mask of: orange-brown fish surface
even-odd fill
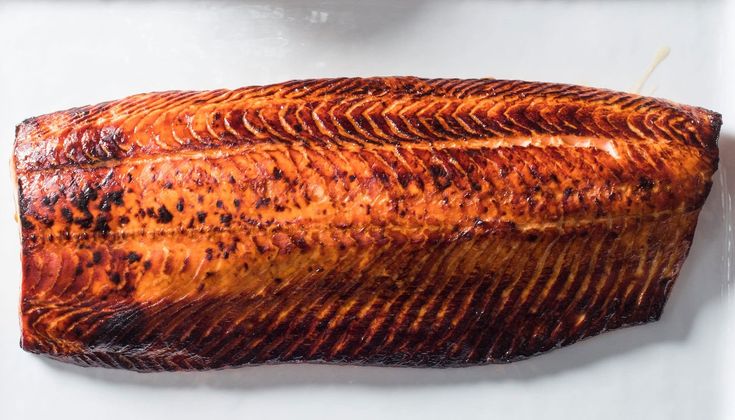
[[[611,329],[657,320],[692,242],[698,214],[708,194],[717,165],[720,115],[704,109],[636,95],[578,86],[489,79],[471,80],[388,77],[309,80],[231,90],[150,93],[31,118],[17,126],[14,158],[22,239],[21,345],[26,350],[82,365],[116,367],[141,371],[206,369],[277,362],[318,362],[400,366],[458,366],[511,361],[541,353]]]

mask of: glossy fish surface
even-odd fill
[[[571,85],[487,79],[466,80],[388,77],[305,80],[231,90],[150,93],[30,118],[17,127],[13,161],[22,238],[21,346],[26,350],[81,365],[123,368],[141,371],[211,369],[264,363],[315,362],[396,366],[449,367],[513,361],[535,355],[605,331],[658,319],[692,242],[698,216],[717,168],[720,115],[704,109],[642,96]]]

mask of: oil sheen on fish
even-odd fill
[[[375,365],[449,367],[512,361],[541,353],[611,329],[657,320],[692,242],[698,214],[708,194],[718,162],[719,113],[647,97],[579,86],[490,79],[471,80],[388,77],[308,80],[230,90],[151,93],[31,118],[17,126],[14,158],[22,239],[21,345],[26,350],[81,365],[115,367],[141,371],[206,369],[279,362],[319,362]]]

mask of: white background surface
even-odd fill
[[[732,211],[729,202],[735,188],[735,28],[735,4],[724,1],[402,1],[347,1],[145,2],[88,1],[45,3],[0,3],[0,163],[0,245],[0,419],[75,419],[93,417],[109,419],[333,418],[676,419],[735,419],[735,320],[732,265]],[[644,87],[642,92],[720,111],[725,119],[721,141],[721,168],[702,214],[695,242],[660,322],[609,333],[537,358],[508,365],[444,370],[395,369],[321,366],[286,366],[245,368],[221,372],[148,374],[81,368],[49,361],[20,351],[17,309],[20,279],[19,246],[8,167],[15,125],[26,117],[152,90],[230,88],[296,78],[354,75],[483,76],[577,83],[626,91],[636,85],[659,48],[669,46],[672,52]]]

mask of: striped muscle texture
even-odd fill
[[[690,247],[699,212],[709,191],[718,160],[719,113],[652,98],[580,86],[487,79],[472,80],[391,77],[308,80],[230,90],[151,93],[31,118],[17,126],[14,157],[22,238],[22,348],[81,365],[125,368],[142,371],[206,369],[277,362],[317,362],[406,366],[460,366],[518,360],[612,329],[657,320]]]

